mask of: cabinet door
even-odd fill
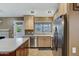
[[[34,16],[24,16],[25,28],[25,30],[34,30]]]
[[[60,15],[63,15],[67,13],[67,4],[66,3],[62,3],[61,5],[60,3],[59,10]]]
[[[22,48],[28,48],[29,46],[29,42],[30,44],[29,40],[31,39],[27,40],[22,46],[19,47]]]
[[[28,48],[19,48],[18,50],[17,48],[16,55],[17,56],[27,56],[28,54]]]
[[[28,55],[28,51],[29,41],[28,39],[27,42],[26,42],[20,47],[16,50],[16,56],[27,56]]]
[[[51,47],[51,37],[47,36],[41,36],[39,37],[38,38],[37,43],[38,47]]]

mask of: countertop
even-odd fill
[[[15,38],[9,38],[1,39],[0,42],[0,54],[1,52],[4,53],[9,53],[14,51],[20,46],[24,43],[30,38],[28,37],[24,38],[19,38],[13,39]]]
[[[53,37],[53,35],[41,35],[36,34],[32,35],[26,35],[23,37],[34,36],[48,36]]]

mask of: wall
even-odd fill
[[[4,18],[5,19],[1,19],[2,23],[0,23],[0,29],[8,29],[9,27],[9,21],[8,20]]]
[[[14,24],[12,24],[14,19],[15,20],[21,20],[23,18],[17,17],[1,17],[0,20],[2,20],[2,23],[0,23],[0,29],[7,29],[12,28],[10,27]]]
[[[69,55],[78,55],[79,57],[79,11],[73,11],[72,7],[74,6],[71,4],[69,6],[70,10],[68,14],[69,16],[68,15],[69,27]],[[72,48],[75,47],[77,48],[77,53],[73,54],[75,53],[72,53]]]

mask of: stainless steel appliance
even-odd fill
[[[54,38],[55,49],[57,50],[58,48],[62,48],[64,37],[63,39],[64,33],[64,20],[61,16],[57,18],[54,22],[55,27]]]
[[[63,51],[62,52],[61,51],[62,55],[67,55],[67,46],[68,42],[67,35],[67,24],[68,26],[67,21],[67,15],[63,15],[58,17],[57,17],[54,22],[54,30],[55,28],[54,37],[54,47],[57,52],[59,48]]]
[[[32,48],[36,47],[36,44],[35,39],[36,41],[35,37],[36,36],[30,36],[30,48]]]

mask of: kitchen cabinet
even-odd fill
[[[16,50],[16,56],[27,56],[28,54],[28,45],[29,41],[26,42],[20,47]]]
[[[59,16],[67,14],[69,7],[68,9],[68,4],[66,3],[61,3],[63,4],[59,4],[59,6],[58,10],[55,14],[53,18],[54,21],[58,16]]]
[[[28,54],[28,49],[26,48],[19,48],[18,50],[17,48],[16,55],[17,56],[27,56]]]
[[[62,16],[63,15],[67,13],[67,4],[66,3],[62,3],[63,4],[60,4],[59,8],[59,12]]]
[[[28,15],[26,16],[24,16],[24,20],[25,30],[29,31],[30,30],[34,30],[34,16],[30,15],[31,16]]]
[[[37,39],[37,46],[40,47],[51,47],[51,43],[52,45],[51,41],[51,37],[49,36],[39,36]]]

